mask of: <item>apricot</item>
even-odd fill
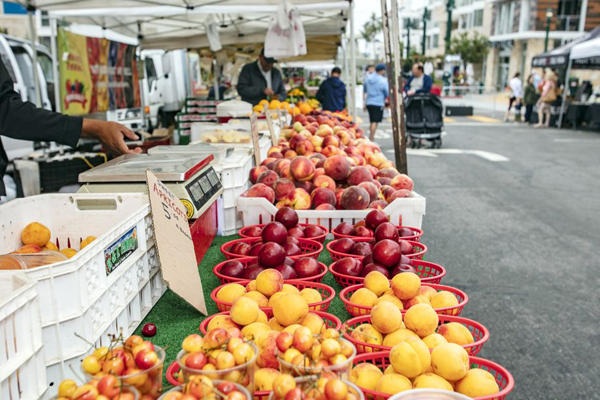
[[[393,295],[393,294],[386,293],[377,299],[377,300],[375,304],[379,304],[380,302],[385,301],[390,302],[396,306],[399,310],[403,310],[403,302]]]
[[[425,374],[420,375],[414,379],[413,384],[413,388],[417,389],[422,388],[426,388],[439,389],[449,391],[454,391],[453,386],[446,380],[440,376],[430,372],[423,373]]]
[[[299,291],[295,286],[288,284],[283,283],[282,292],[288,292],[295,293],[299,293]]]
[[[428,347],[431,350],[439,345],[444,343],[448,343],[448,342],[445,337],[441,335],[438,333],[433,333],[429,335],[422,338],[423,341]]]
[[[360,325],[353,330],[350,335],[353,338],[358,341],[370,344],[381,345],[383,342],[383,338],[380,332],[374,327],[370,324],[364,324]]]
[[[25,226],[21,233],[21,239],[22,243],[26,245],[31,244],[36,245],[41,247],[48,243],[51,235],[50,231],[47,227],[40,223],[36,222],[33,222]]]
[[[70,258],[76,255],[77,254],[77,250],[70,248],[64,248],[66,249],[61,249],[60,252],[68,258]]]
[[[308,312],[308,305],[305,299],[300,294],[292,293],[285,293],[284,295],[279,297],[273,304],[273,315],[282,326],[287,326],[298,323],[305,317]]]
[[[430,302],[432,296],[436,294],[437,292],[433,287],[429,286],[421,286],[418,295],[427,297]]]
[[[259,322],[267,324],[268,322],[268,318],[265,312],[259,309],[257,321],[255,322]]]
[[[231,319],[237,324],[245,326],[257,321],[259,308],[257,302],[252,299],[248,297],[242,296],[233,303],[230,312]]]
[[[60,250],[58,248],[53,242],[50,241],[45,244],[45,246],[41,249],[44,250],[56,251]]]
[[[255,290],[244,293],[242,297],[248,298],[256,302],[259,307],[267,307],[268,303],[268,299],[263,294],[256,290]]]
[[[492,375],[487,371],[477,368],[475,368],[468,371],[465,376],[456,383],[455,386],[456,391],[467,396],[474,398],[482,397],[492,395],[499,392],[499,387],[493,375]]]
[[[95,240],[96,240],[96,237],[94,236],[88,236],[84,239],[83,239],[80,245],[80,250],[84,248],[88,245]]]
[[[390,351],[390,362],[396,372],[409,378],[413,378],[426,372],[431,362],[430,352],[426,345],[420,340],[413,339],[415,340],[409,340],[396,344]]]
[[[441,291],[434,294],[431,298],[430,302],[432,307],[437,309],[441,308],[454,307],[458,305],[458,300],[454,294],[448,291]]]
[[[374,293],[378,296],[380,296],[386,292],[390,287],[390,283],[387,277],[378,271],[371,271],[365,276],[364,283],[365,287]]]
[[[430,305],[430,301],[429,298],[423,295],[418,295],[406,301],[405,300],[404,305],[407,310],[413,306],[417,304],[425,304]]]
[[[266,324],[261,322],[253,322],[242,328],[241,332],[243,337],[247,339],[255,341],[255,342],[260,341],[263,335],[267,335],[270,331],[270,327]]]
[[[456,381],[461,379],[466,375],[469,370],[469,356],[465,349],[459,345],[452,343],[446,343],[436,346],[431,353],[431,364],[433,371],[438,375],[449,381]]]
[[[310,304],[315,303],[321,302],[322,301],[322,297],[321,295],[316,289],[312,288],[305,288],[300,291],[300,295],[304,298],[306,302]]]
[[[382,344],[385,346],[392,347],[402,342],[409,340],[415,340],[420,339],[418,335],[412,331],[405,328],[401,328],[385,336]]]
[[[235,283],[231,283],[224,286],[218,291],[216,296],[218,300],[228,303],[232,303],[239,298],[243,296],[246,292],[246,288],[239,284]]]
[[[437,333],[444,337],[448,341],[446,342],[455,343],[461,345],[461,346],[473,343],[474,341],[472,334],[467,327],[460,323],[456,322],[450,322],[440,325],[437,330]]]
[[[11,254],[24,254],[37,253],[41,251],[42,249],[41,247],[35,244],[29,244],[22,246],[18,249],[17,250],[12,252]]]
[[[390,302],[382,301],[374,306],[371,311],[371,323],[377,330],[383,334],[391,333],[403,327],[402,315],[397,306]]]
[[[404,391],[412,389],[412,385],[410,380],[406,377],[402,375],[395,373],[389,373],[383,375],[376,384],[375,391],[385,393],[391,395]]]
[[[377,301],[377,297],[374,293],[369,290],[365,288],[360,288],[350,296],[350,301],[351,303],[366,307],[373,307],[376,301]],[[367,310],[356,310],[362,314],[367,314]]]
[[[278,292],[282,289],[283,285],[283,278],[281,274],[278,270],[269,268],[262,271],[257,275],[256,280],[257,291],[263,294],[264,296],[269,297]]]
[[[383,375],[383,373],[375,365],[366,363],[360,363],[353,367],[351,371],[350,370],[349,380],[353,383],[362,388],[369,390],[375,390],[378,382]]]
[[[439,322],[439,317],[433,308],[427,304],[417,304],[406,311],[404,318],[404,322],[407,328],[411,330],[421,337],[427,336],[435,332]]]
[[[408,300],[416,296],[419,291],[421,286],[421,282],[419,276],[411,272],[403,272],[399,274],[396,274],[392,279],[391,283],[391,287],[393,291],[395,296],[402,300]]]
[[[278,375],[280,374],[278,370],[271,368],[261,368],[256,370],[254,374],[254,383],[256,391],[273,391],[273,382]]]
[[[225,329],[232,328],[238,326],[233,321],[229,315],[215,315],[209,322],[207,326],[207,331],[209,331],[220,328]]]
[[[320,334],[326,327],[324,320],[318,315],[314,313],[310,312],[301,320],[300,324],[305,327],[306,327],[310,330],[311,334],[316,335]]]

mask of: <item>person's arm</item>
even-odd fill
[[[404,93],[405,92],[408,92],[410,88],[410,84],[412,81],[413,77],[411,75],[407,80],[406,78],[406,82],[403,88]]]
[[[346,104],[347,89],[345,85],[343,87],[343,105],[342,110],[346,108],[347,105]]]
[[[94,120],[78,117],[69,116],[39,108],[29,102],[24,102],[18,93],[13,90],[14,85],[4,65],[0,61],[0,134],[17,139],[33,141],[52,141],[74,147],[81,136],[96,138],[103,142],[110,153],[119,154],[131,152],[124,143],[123,136],[133,139],[138,139],[137,135],[118,123]]]
[[[277,71],[277,75],[279,76],[278,82],[276,90],[274,90],[275,93],[278,97],[280,101],[284,101],[287,97],[287,92],[285,88],[285,86],[283,82],[283,78],[279,70],[274,69],[272,70]]]
[[[383,88],[384,98],[388,98],[389,96],[389,88],[387,79],[384,79],[384,83]]]
[[[432,85],[432,78],[427,75],[423,75],[423,84],[422,88],[416,91],[416,93],[430,93]]]
[[[324,94],[324,90],[325,82],[327,81],[323,81],[320,85],[318,90],[315,96],[318,101],[322,104],[324,100],[325,95]]]
[[[259,85],[258,85],[256,80],[252,78],[251,69],[253,64],[248,64],[243,67],[241,71],[238,79],[237,90],[239,95],[243,98],[255,98],[260,97],[264,95],[263,91]]]

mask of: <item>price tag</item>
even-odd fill
[[[257,118],[255,113],[250,115],[251,129],[251,134],[253,147],[254,151],[255,165],[258,166],[260,165],[261,159],[259,143],[259,138],[257,122]]]
[[[266,115],[267,123],[271,138],[272,145],[275,146],[277,145],[277,141],[273,124],[272,116],[272,112],[268,109],[265,113]]]
[[[148,168],[146,176],[156,243],[158,255],[161,265],[162,276],[170,289],[181,297],[203,314],[207,316],[207,311],[202,284],[196,260],[194,248],[185,207],[181,202]]]

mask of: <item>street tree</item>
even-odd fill
[[[463,69],[466,70],[467,63],[478,64],[482,63],[487,55],[490,48],[490,43],[488,38],[475,32],[473,36],[470,38],[467,32],[463,32],[456,36],[452,37],[450,45],[450,54],[460,55],[463,65]]]
[[[372,13],[369,20],[364,23],[362,29],[360,33],[361,37],[367,42],[367,44],[371,43],[374,62],[377,58],[377,55],[375,53],[375,40],[377,35],[383,30],[383,26],[381,18],[377,17],[375,13]]]

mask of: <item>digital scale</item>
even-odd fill
[[[223,193],[223,187],[215,169],[209,164],[214,160],[213,156],[167,153],[156,154],[126,154],[94,168],[79,174],[79,181],[82,185],[78,192],[85,193],[117,193],[148,192],[146,180],[146,170],[150,169],[163,184],[178,197],[185,207],[196,252],[196,259],[200,262],[215,236],[217,231],[218,220],[216,199]]]

